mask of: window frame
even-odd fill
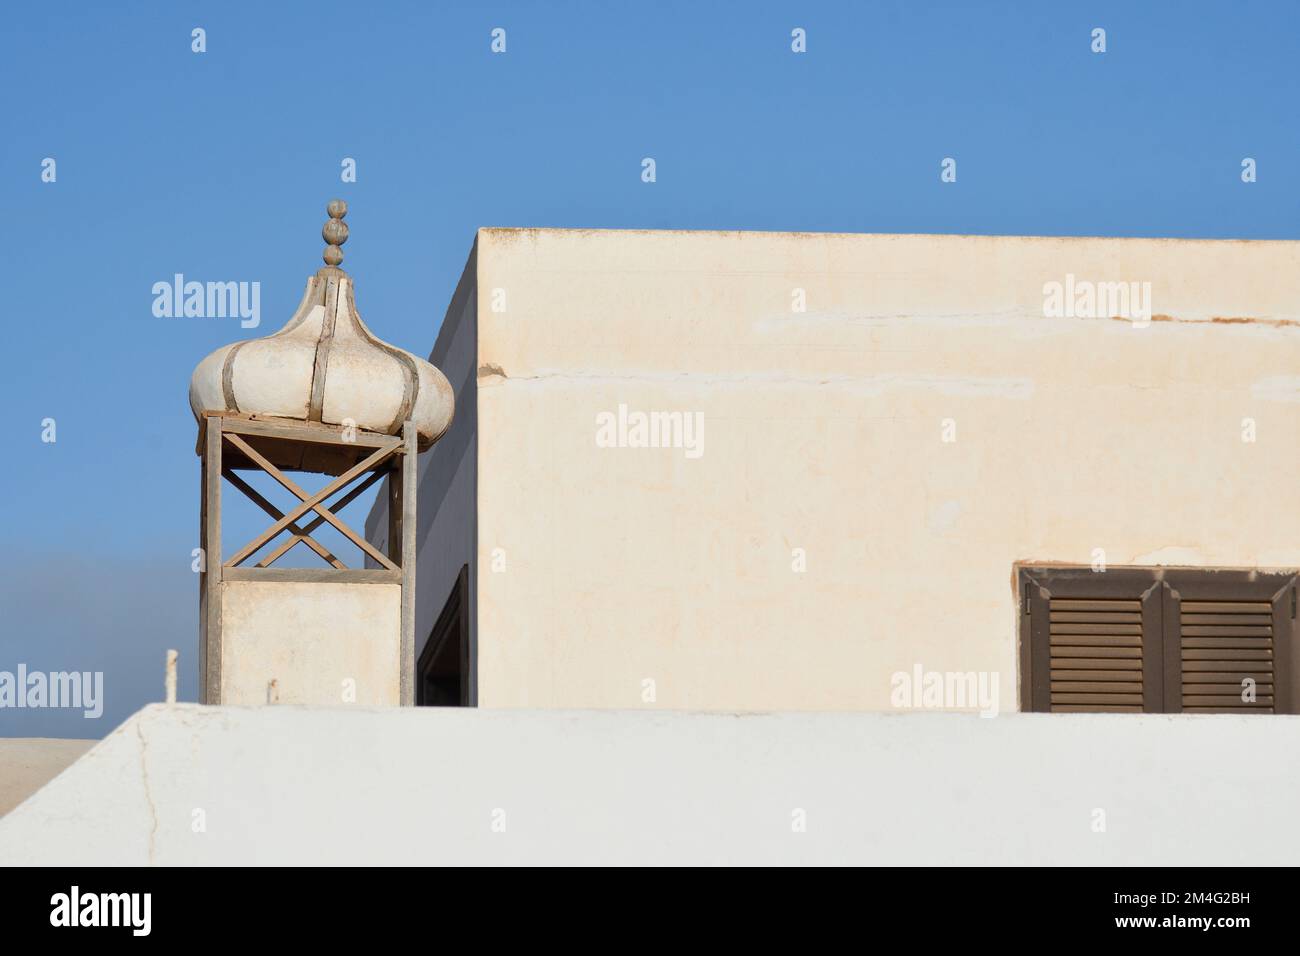
[[[1050,661],[1050,627],[1049,604],[1052,584],[1067,584],[1069,599],[1125,599],[1142,601],[1143,713],[1183,714],[1180,606],[1182,601],[1239,601],[1271,604],[1274,687],[1273,714],[1295,714],[1300,707],[1300,677],[1296,665],[1296,597],[1300,582],[1300,572],[1295,569],[1254,569],[1118,566],[1095,572],[1089,565],[1017,565],[1019,704],[1021,712],[1051,713],[1050,665],[1035,667],[1037,661]]]

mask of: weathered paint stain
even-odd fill
[[[835,374],[805,375],[781,372],[704,373],[630,370],[615,374],[569,370],[541,369],[531,374],[518,374],[511,379],[498,365],[487,363],[479,366],[479,380],[496,376],[507,378],[515,386],[601,386],[639,384],[655,384],[686,388],[810,387],[815,388],[838,388],[870,395],[878,395],[893,389],[932,389],[942,394],[992,397],[1025,400],[1033,396],[1036,381],[1026,378],[999,379],[965,376],[881,374],[859,376]]]
[[[1153,314],[1150,318],[1150,322],[1162,322],[1199,325],[1210,324],[1233,325],[1251,325],[1269,327],[1300,327],[1300,320],[1288,319],[1268,319],[1253,317],[1236,316],[1232,317],[1214,316],[1207,319],[1189,319],[1163,314]],[[1123,316],[1110,316],[1111,321],[1123,322],[1131,324],[1133,319]]]

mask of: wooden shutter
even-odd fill
[[[1023,610],[1030,626],[1028,707],[1022,691],[1022,708],[1045,712],[1143,712],[1161,708],[1163,669],[1159,584],[1149,572],[1121,569],[1098,573],[1078,568],[1039,570],[1024,575],[1027,597]]]
[[[1300,676],[1295,662],[1297,574],[1290,572],[1117,568],[1095,573],[1089,568],[1034,568],[1021,570],[1021,709],[1044,712],[1295,713],[1300,699]]]
[[[1290,660],[1293,647],[1296,576],[1291,574],[1201,571],[1170,571],[1166,578],[1168,589],[1165,610],[1166,645],[1171,682],[1167,711],[1190,713],[1292,713],[1294,669]]]

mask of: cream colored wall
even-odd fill
[[[226,705],[307,704],[318,706],[372,705],[399,706],[401,585],[364,583],[222,582],[222,703]],[[273,679],[277,686],[268,700],[268,685]],[[355,694],[350,701],[344,693],[350,689]]]
[[[454,419],[446,434],[429,450],[419,456],[418,472],[415,653],[417,663],[463,566],[470,569],[468,585],[472,595],[474,585],[475,486],[477,419],[474,399],[477,337],[476,258],[473,249],[442,322],[429,360],[446,375],[453,387],[457,405]],[[383,548],[387,540],[387,493],[377,494],[366,522],[367,538]],[[471,600],[468,615],[472,633],[475,611]],[[378,566],[367,558],[367,567]]]
[[[892,674],[912,669],[997,672],[1003,711],[1017,708],[1015,566],[1018,561],[1092,562],[1098,548],[1109,563],[1300,567],[1300,516],[1291,504],[1300,457],[1300,327],[1300,243],[534,230],[483,230],[478,242],[478,688],[483,706],[889,710]],[[1142,328],[1121,319],[1044,319],[1043,286],[1068,274],[1091,281],[1150,281],[1156,320]],[[679,450],[596,447],[596,416],[623,403],[638,410],[702,412],[703,455],[691,461]],[[791,313],[795,288],[806,290],[807,313]],[[944,418],[955,421],[956,442],[941,442]],[[1255,420],[1256,442],[1241,440],[1245,418]],[[796,547],[806,552],[806,572],[792,571]],[[505,290],[505,312],[493,311],[493,289]],[[654,680],[655,701],[644,701],[645,680]]]

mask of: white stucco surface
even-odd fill
[[[453,389],[440,370],[410,354],[378,340],[361,319],[355,305],[352,279],[344,273],[330,274],[327,269],[309,278],[300,306],[281,330],[265,337],[241,340],[214,351],[197,365],[190,382],[190,405],[197,419],[209,411],[239,412],[301,420],[311,419],[313,396],[319,394],[318,420],[334,425],[352,424],[368,431],[400,433],[403,416],[415,422],[422,444],[432,443],[447,430],[454,413]],[[320,359],[321,341],[328,341],[326,362]]]
[[[223,631],[222,701],[235,705],[275,703],[332,706],[348,701],[364,706],[396,706],[400,701],[400,629],[401,587],[395,583],[327,583],[229,581],[221,583]]]
[[[244,708],[152,705],[135,716],[44,789],[0,822],[0,864],[579,864],[856,863],[899,864],[1293,864],[1300,856],[1300,828],[1293,808],[1300,783],[1300,717],[1009,714],[987,719],[965,714],[707,714],[671,712]]]

